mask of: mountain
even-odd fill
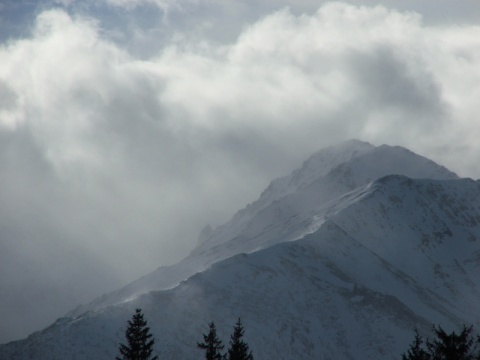
[[[196,248],[183,260],[173,266],[162,267],[125,287],[77,308],[46,329],[30,335],[27,339],[0,346],[0,359],[112,359],[117,353],[118,343],[122,341],[126,322],[137,307],[142,308],[156,339],[159,358],[192,359],[202,357],[195,345],[211,320],[215,321],[220,336],[226,343],[239,315],[245,326],[245,338],[258,359],[397,359],[412,340],[414,327],[426,333],[434,322],[448,329],[465,324],[479,324],[480,266],[480,181],[461,179],[443,167],[404,148],[383,145],[378,147],[355,140],[319,151],[290,175],[273,181],[256,201],[237,213],[231,221],[214,230],[207,228],[202,232]]]

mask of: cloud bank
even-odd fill
[[[62,7],[39,12],[30,36],[2,43],[0,47],[0,288],[0,308],[7,325],[0,332],[0,342],[23,336],[76,306],[158,267],[178,260],[193,249],[198,232],[206,224],[218,225],[228,220],[234,211],[254,200],[272,178],[286,174],[317,149],[353,137],[379,144],[400,144],[435,160],[463,176],[480,177],[478,160],[480,128],[477,118],[480,89],[480,26],[471,25],[427,25],[418,13],[396,11],[383,6],[356,6],[345,3],[329,3],[306,13],[297,10],[313,8],[308,0],[295,9],[284,8],[255,18],[250,7],[232,2],[193,2],[190,9],[178,2],[105,0],[123,16],[156,6],[159,18],[142,27],[136,23],[106,27],[111,19],[96,17],[73,1],[61,1]],[[225,20],[209,21],[206,14],[189,17],[188,11],[220,13],[239,13],[251,22],[235,19],[238,26],[228,27]],[[212,35],[224,31],[228,36]]]

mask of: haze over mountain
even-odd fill
[[[191,252],[203,227],[209,223],[214,228],[229,221],[237,210],[254,201],[271,180],[290,172],[319,148],[357,137],[376,145],[387,143],[402,146],[442,164],[463,177],[480,178],[480,124],[478,120],[480,91],[480,1],[438,0],[271,0],[267,1],[167,0],[5,0],[0,2],[0,314],[0,343],[21,339],[46,326],[81,303],[89,303],[100,294],[116,290],[161,266],[176,264]]]
[[[480,182],[461,178],[447,169],[404,148],[384,145],[377,147],[355,140],[319,151],[304,162],[303,166],[287,176],[273,181],[255,202],[242,209],[227,223],[214,229],[207,227],[201,233],[196,248],[183,260],[172,266],[162,267],[119,290],[100,297],[91,303],[80,306],[44,330],[33,334],[24,340],[0,346],[0,359],[112,359],[116,354],[127,321],[137,306],[143,309],[155,338],[158,356],[175,359],[195,359],[201,355],[195,346],[209,321],[214,321],[224,342],[239,315],[246,328],[246,339],[258,359],[385,359],[398,357],[411,341],[414,327],[427,332],[433,322],[449,329],[465,323],[479,325],[480,267]]]

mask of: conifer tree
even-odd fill
[[[480,338],[478,335],[475,340],[472,334],[472,326],[468,327],[464,325],[462,330],[458,335],[454,330],[449,334],[444,331],[440,326],[433,326],[435,337],[431,340],[427,339],[425,346],[417,331],[415,331],[415,339],[411,345],[407,353],[402,354],[402,360],[480,360]]]
[[[157,356],[152,356],[154,340],[149,332],[149,328],[140,309],[136,309],[136,312],[128,322],[128,327],[125,334],[128,345],[120,344],[119,350],[122,357],[116,357],[117,360],[158,360]]]
[[[462,331],[458,334],[453,330],[451,334],[447,334],[440,326],[436,327],[434,325],[434,330],[436,337],[433,341],[427,341],[427,347],[429,348],[432,360],[472,360],[480,358],[480,352],[475,348],[477,347],[472,336],[472,326],[468,327],[464,325]]]
[[[423,345],[423,340],[419,334],[417,330],[415,330],[415,338],[409,349],[406,354],[402,354],[402,360],[429,360],[431,359],[429,354],[424,350]]]
[[[239,318],[234,328],[234,332],[231,336],[230,342],[230,346],[228,350],[228,360],[253,360],[253,357],[252,353],[249,349],[248,344],[243,340],[244,330],[240,318]]]
[[[209,325],[209,332],[207,335],[203,334],[204,342],[202,343],[197,342],[197,347],[205,351],[205,360],[221,360],[225,358],[225,355],[220,352],[223,350],[224,346],[221,341],[217,336],[216,332],[216,328],[213,320]]]

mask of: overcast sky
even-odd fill
[[[219,226],[248,203],[254,201],[272,179],[290,172],[314,151],[352,137],[379,144],[401,145],[432,159],[465,177],[480,178],[480,2],[476,0],[452,1],[448,0],[374,1],[328,2],[303,0],[4,0],[0,1],[0,319],[0,343],[23,337],[45,326],[75,306],[114,289],[162,265],[176,262],[193,249],[199,231],[206,225]]]

